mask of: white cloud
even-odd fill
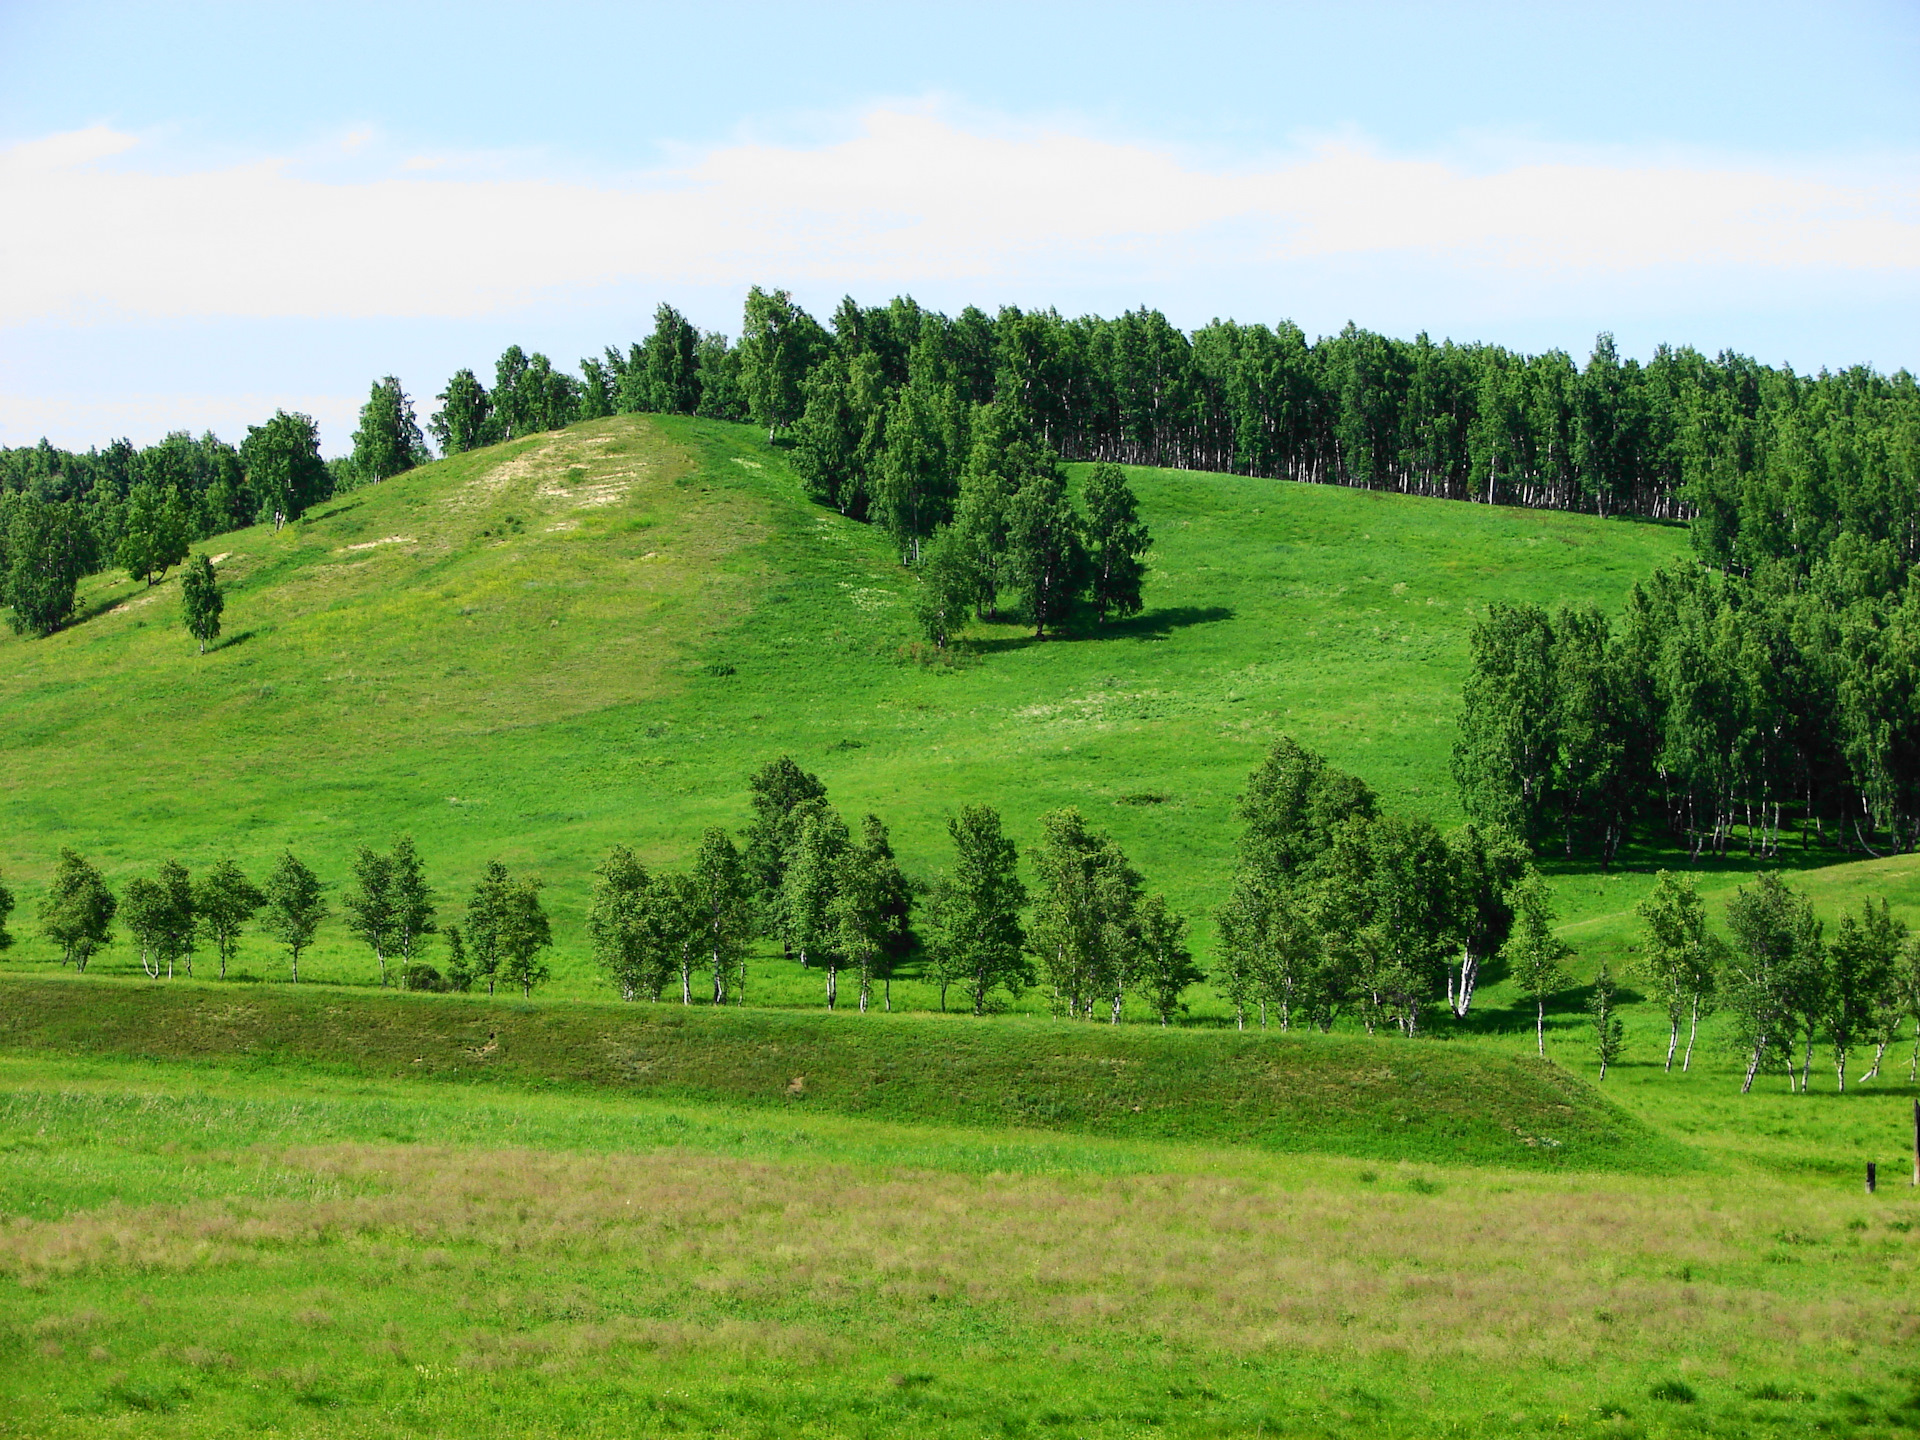
[[[1120,289],[1171,273],[1260,273],[1263,267],[1354,258],[1521,285],[1680,279],[1717,268],[1830,277],[1920,274],[1920,182],[1910,165],[1890,183],[1750,166],[1527,157],[1500,168],[1388,156],[1347,141],[1247,169],[1204,168],[1167,151],[1042,128],[971,128],[929,111],[878,109],[850,139],[809,149],[741,142],[621,185],[439,177],[416,161],[374,178],[342,182],[309,178],[291,158],[164,174],[133,137],[101,127],[38,139],[0,152],[0,196],[11,222],[0,232],[0,324],[59,317],[467,317],[616,285],[733,286],[750,282],[904,288],[965,279],[1011,288],[1098,276]]]

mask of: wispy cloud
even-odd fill
[[[314,179],[296,156],[182,173],[149,160],[137,138],[103,127],[47,137],[0,152],[0,193],[13,220],[0,235],[0,324],[61,317],[464,317],[618,285],[739,285],[751,280],[875,287],[963,280],[1025,285],[1055,277],[1105,276],[1120,285],[1194,266],[1220,271],[1353,257],[1535,283],[1651,277],[1715,267],[1824,276],[1920,275],[1920,169],[1903,165],[1888,181],[1735,164],[1528,156],[1493,165],[1393,156],[1349,140],[1242,169],[1209,168],[1170,151],[1051,128],[965,123],[931,110],[873,110],[849,138],[811,148],[745,142],[712,149],[675,168],[605,185],[519,178],[445,178],[425,161],[356,180]]]

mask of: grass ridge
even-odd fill
[[[1270,1150],[1531,1169],[1672,1173],[1697,1167],[1699,1160],[1552,1063],[1464,1044],[1405,1045],[1377,1038],[1120,1027],[1018,1019],[858,1014],[358,993],[276,986],[225,987],[25,977],[0,980],[0,1044],[12,1049],[184,1059],[221,1057],[262,1065],[321,1065],[360,1075],[541,1088],[574,1087],[667,1098],[806,1108],[900,1122],[1055,1130],[1118,1138],[1249,1145]]]

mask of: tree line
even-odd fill
[[[1148,308],[1109,318],[970,306],[951,318],[903,297],[879,307],[843,300],[824,326],[780,290],[751,289],[737,344],[662,304],[646,339],[581,360],[579,377],[513,345],[496,362],[491,388],[470,368],[451,377],[426,427],[446,455],[616,412],[672,413],[758,423],[790,440],[795,465],[817,499],[889,529],[908,563],[919,564],[944,526],[961,556],[980,556],[981,530],[963,492],[982,423],[1027,434],[1044,458],[1196,468],[1492,503],[1691,520],[1696,554],[1713,568],[1749,576],[1783,555],[1810,565],[1842,531],[1887,547],[1904,573],[1920,550],[1920,388],[1904,369],[1886,377],[1864,366],[1803,376],[1735,354],[1662,347],[1643,366],[1602,335],[1583,365],[1559,350],[1528,356],[1495,345],[1387,337],[1353,327],[1311,342],[1297,326],[1215,322],[1187,334]],[[141,451],[124,441],[80,456],[41,446],[0,452],[0,544],[16,626],[42,633],[64,622],[63,582],[111,561],[159,574],[185,554],[178,540],[299,513],[337,490],[395,475],[430,454],[411,401],[395,378],[374,382],[348,457],[323,462],[311,417],[278,413],[237,448],[181,434]],[[1096,563],[1128,552],[1089,514]],[[1046,511],[1044,488],[1027,504],[1028,520]],[[942,582],[927,588],[944,599],[965,585]]]
[[[947,822],[951,861],[927,883],[906,876],[877,815],[850,827],[818,778],[783,755],[749,777],[752,819],[737,838],[722,826],[708,828],[685,869],[648,868],[628,846],[614,846],[596,872],[584,926],[596,965],[623,1000],[695,1004],[696,983],[712,1005],[745,1003],[753,941],[778,941],[786,957],[819,974],[825,1008],[837,1008],[843,975],[855,989],[857,1010],[892,1009],[892,979],[916,956],[918,977],[977,1016],[1004,1009],[1038,986],[1058,1016],[1118,1024],[1131,997],[1164,1026],[1186,1012],[1185,991],[1208,978],[1231,1008],[1235,1025],[1329,1031],[1345,1016],[1371,1033],[1420,1034],[1432,1009],[1464,1021],[1486,968],[1494,964],[1533,1013],[1539,1054],[1546,1056],[1546,1009],[1574,986],[1550,891],[1523,839],[1501,825],[1472,821],[1445,835],[1428,821],[1384,813],[1367,784],[1283,736],[1252,775],[1236,809],[1243,827],[1211,977],[1195,967],[1185,918],[1147,888],[1121,847],[1070,807],[1043,815],[1024,881],[1019,851],[992,806],[965,806]],[[1769,871],[1737,890],[1726,909],[1727,940],[1714,933],[1692,879],[1662,870],[1638,911],[1644,927],[1631,977],[1670,1025],[1664,1066],[1690,1069],[1701,1019],[1724,1010],[1727,1042],[1744,1065],[1743,1093],[1760,1073],[1781,1072],[1805,1091],[1817,1047],[1827,1046],[1843,1091],[1851,1057],[1871,1050],[1870,1080],[1906,1025],[1913,1026],[1912,1074],[1920,1063],[1920,941],[1881,899],[1842,916],[1830,941],[1806,897]],[[318,876],[289,852],[257,886],[229,859],[196,876],[172,859],[113,894],[92,862],[64,848],[38,912],[41,933],[79,973],[123,924],[146,975],[161,980],[210,950],[222,979],[249,924],[283,948],[291,979],[331,909]],[[548,978],[552,934],[537,880],[490,861],[457,918],[444,924],[412,838],[400,835],[385,852],[360,847],[339,903],[346,930],[370,952],[381,986],[430,991],[517,988],[527,997]],[[1601,1078],[1625,1049],[1616,978],[1602,962],[1587,998]],[[0,885],[0,949],[15,898]],[[434,942],[444,945],[443,969],[427,962]]]

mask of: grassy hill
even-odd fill
[[[1047,808],[1082,805],[1178,904],[1202,913],[1219,900],[1233,845],[1232,798],[1272,737],[1287,730],[1365,776],[1395,806],[1447,820],[1456,812],[1446,767],[1470,621],[1493,598],[1618,602],[1629,582],[1686,545],[1673,528],[1184,472],[1133,472],[1156,541],[1146,614],[1103,635],[1034,645],[1019,626],[986,626],[949,662],[924,663],[904,603],[912,583],[879,533],[806,503],[779,452],[746,426],[621,416],[443,461],[328,504],[298,526],[223,536],[213,547],[228,592],[227,639],[203,660],[179,626],[177,587],[98,576],[82,590],[85,621],[45,641],[0,640],[0,755],[12,780],[0,802],[0,870],[29,904],[61,843],[99,857],[116,883],[172,854],[195,866],[228,854],[257,869],[287,845],[337,880],[354,846],[411,830],[445,895],[459,895],[495,855],[546,879],[560,947],[554,994],[592,994],[578,931],[592,868],[615,841],[665,863],[685,858],[704,825],[744,822],[746,772],[783,751],[824,776],[842,809],[886,817],[909,870],[924,874],[945,862],[944,818],[964,802],[995,802],[1024,843]],[[364,980],[371,968],[329,926],[310,974]],[[255,944],[242,969],[270,976],[272,957]],[[46,960],[30,940],[13,960]]]

